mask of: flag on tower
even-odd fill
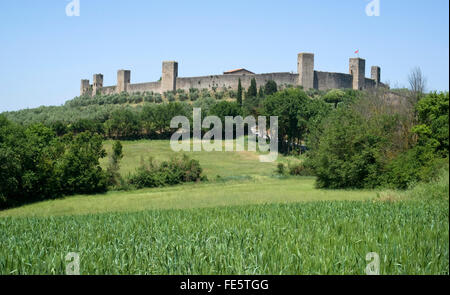
[[[355,51],[355,54],[358,54],[359,53],[359,49]]]

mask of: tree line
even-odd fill
[[[50,142],[65,142],[67,148],[87,137],[100,141],[105,138],[119,140],[147,138],[152,139],[168,139],[175,130],[170,128],[170,120],[176,116],[184,116],[192,120],[193,107],[201,107],[203,117],[211,115],[218,116],[223,122],[226,116],[279,116],[279,151],[284,154],[297,155],[304,153],[306,158],[301,167],[291,167],[294,174],[302,175],[303,168],[317,176],[317,186],[325,188],[370,188],[382,186],[405,188],[415,181],[429,180],[439,167],[448,165],[448,110],[449,92],[425,94],[417,90],[410,91],[410,99],[394,96],[391,91],[380,89],[369,91],[359,91],[348,89],[338,89],[327,91],[305,90],[300,87],[285,87],[281,89],[272,81],[258,87],[254,78],[248,90],[243,89],[240,80],[234,99],[218,99],[210,95],[203,95],[194,101],[172,101],[161,103],[144,102],[137,105],[104,105],[73,106],[69,103],[60,107],[46,107],[4,114],[8,119],[21,123],[7,128],[23,129],[22,133],[30,133],[33,128],[38,128],[40,134],[52,134]],[[105,186],[98,182],[95,190],[101,191]],[[145,183],[146,176],[144,168],[140,178]],[[92,162],[93,168],[98,166],[96,160],[88,157]],[[94,148],[93,153],[99,155],[100,151]],[[54,146],[49,151],[59,151]],[[68,180],[57,174],[60,179]],[[91,148],[99,144],[90,144]],[[84,190],[71,189],[80,192]]]
[[[5,116],[0,115],[0,209],[17,206],[27,203],[57,198],[69,195],[102,193],[110,189],[124,189],[161,186],[204,180],[199,162],[186,157],[176,158],[159,163],[152,160],[148,163],[144,163],[135,173],[124,179],[119,173],[120,161],[123,157],[121,141],[115,141],[113,145],[113,151],[109,157],[109,163],[106,169],[102,169],[98,160],[107,156],[103,146],[103,138],[100,134],[89,131],[84,131],[76,134],[71,132],[58,136],[54,130],[40,123],[24,126],[8,121]]]

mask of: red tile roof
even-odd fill
[[[239,69],[232,70],[224,72],[224,74],[230,74],[235,73],[241,71],[246,71],[252,74],[254,74],[254,73],[243,68],[239,68]]]

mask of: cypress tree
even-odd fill
[[[255,78],[254,77],[251,81],[251,84],[248,90],[246,98],[257,97],[257,86]]]
[[[259,98],[263,98],[265,94],[264,91],[263,87],[261,85],[259,89],[258,96]]]
[[[237,102],[239,106],[242,106],[242,91],[243,93],[242,89],[241,80],[239,77],[238,87],[237,94]]]

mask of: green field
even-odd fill
[[[247,180],[180,185],[180,186],[152,189],[146,189],[128,192],[111,192],[101,195],[68,197],[64,199],[51,200],[0,212],[0,217],[15,216],[51,216],[91,214],[113,212],[129,212],[153,209],[189,209],[194,208],[217,207],[258,204],[281,203],[290,203],[310,201],[341,200],[368,200],[376,198],[376,192],[368,191],[362,191],[318,190],[314,188],[314,179],[310,177],[280,179],[272,178],[262,178],[254,180]]]
[[[190,157],[199,160],[205,174],[210,180],[214,179],[218,175],[222,177],[255,176],[265,176],[273,174],[276,168],[276,163],[263,163],[259,162],[259,156],[257,153],[245,151],[241,152],[190,152],[186,153]],[[122,141],[124,157],[121,162],[121,175],[126,176],[134,171],[138,167],[143,159],[145,160],[151,157],[157,160],[167,160],[178,153],[171,150],[169,141],[165,140],[154,141],[146,140],[141,140],[137,141]],[[108,153],[112,150],[112,141],[105,141],[105,148]],[[101,163],[105,168],[109,160],[103,157]],[[226,145],[224,140],[223,145]]]
[[[449,262],[448,207],[425,203],[345,202],[312,202],[301,204],[277,205],[256,205],[240,207],[175,210],[152,210],[143,212],[43,218],[0,218],[0,232],[2,239],[2,246],[0,250],[0,274],[64,274],[65,268],[64,256],[70,252],[80,253],[80,274],[364,274],[366,265],[365,257],[368,252],[380,253],[380,274],[439,274],[448,273]]]
[[[198,152],[188,154],[201,162],[209,182],[133,191],[111,192],[101,195],[67,197],[63,199],[46,201],[0,212],[0,274],[64,274],[66,269],[65,254],[76,251],[81,257],[81,274],[364,274],[367,263],[365,259],[367,252],[379,253],[381,274],[449,274],[449,200],[393,200],[376,191],[348,190],[321,190],[314,188],[314,177],[281,177],[274,175],[276,163],[259,163],[257,153]],[[168,141],[124,141],[124,156],[121,173],[126,176],[139,165],[142,155],[160,160],[169,158],[172,153]],[[104,146],[110,151],[111,141]],[[283,163],[292,159],[279,158]]]

